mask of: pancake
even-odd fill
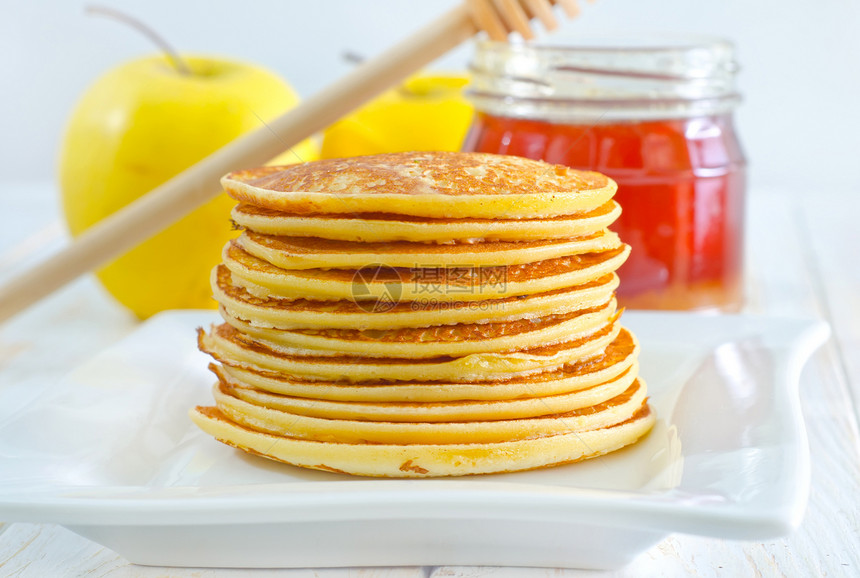
[[[385,213],[341,214],[317,214],[297,215],[245,204],[238,205],[233,209],[232,218],[237,225],[258,233],[279,236],[295,236],[355,242],[378,242],[405,241],[431,243],[498,241],[536,241],[568,238],[589,235],[610,226],[622,212],[616,201],[609,201],[592,211],[575,215],[565,215],[544,219],[435,219]]]
[[[605,349],[615,338],[620,330],[616,316],[596,331],[583,335],[572,335],[569,340],[562,343],[506,353],[479,353],[458,357],[444,357],[424,359],[349,357],[338,355],[323,356],[314,351],[297,349],[290,351],[264,344],[245,335],[226,323],[212,327],[209,333],[199,330],[198,341],[200,349],[219,361],[248,369],[280,372],[292,376],[327,381],[361,382],[385,380],[394,381],[458,381],[462,382],[496,380],[554,369],[566,364],[601,355]]]
[[[355,271],[336,269],[287,270],[276,267],[247,253],[233,241],[226,245],[222,255],[224,264],[232,272],[232,281],[257,297],[282,297],[316,299],[376,300],[393,295],[400,296],[393,301],[412,301],[430,299],[440,302],[477,301],[522,295],[532,295],[572,287],[590,282],[616,270],[629,256],[629,246],[625,245],[617,249],[503,267],[459,268],[430,269],[364,268],[358,277]]]
[[[414,421],[372,421],[356,419],[338,419],[314,417],[270,408],[247,401],[234,395],[235,391],[223,385],[216,385],[213,390],[216,406],[223,414],[236,423],[265,433],[326,442],[386,444],[470,444],[493,443],[556,435],[564,433],[605,428],[627,420],[641,407],[646,398],[645,387],[635,380],[630,386],[615,397],[595,405],[560,413],[527,418],[432,422]],[[420,413],[416,412],[415,419],[420,420]]]
[[[393,329],[462,323],[475,323],[516,319],[528,319],[547,315],[560,314],[595,306],[609,300],[618,285],[618,277],[612,272],[587,283],[568,288],[526,296],[513,296],[500,299],[466,302],[441,302],[431,299],[397,303],[385,308],[370,308],[350,300],[317,300],[256,297],[241,287],[233,285],[231,272],[222,264],[212,270],[211,283],[214,297],[229,316],[247,320],[254,326],[287,329],[310,328],[353,329]]]
[[[248,253],[277,267],[285,269],[309,269],[320,268],[343,269],[359,269],[370,264],[398,268],[485,267],[514,265],[621,248],[621,243],[616,234],[603,230],[584,237],[538,241],[506,242],[502,241],[467,244],[433,244],[406,242],[360,243],[303,237],[277,237],[246,231],[236,240],[236,244]]]
[[[224,443],[263,457],[302,467],[346,474],[380,477],[436,477],[511,472],[565,464],[605,454],[635,442],[649,431],[654,423],[655,417],[647,404],[643,404],[628,420],[609,427],[587,431],[577,431],[530,439],[483,444],[415,444],[407,445],[331,443],[261,433],[233,422],[216,408],[197,407],[189,412],[191,419],[204,431]]]
[[[617,187],[614,181],[599,173],[573,170],[567,167],[518,157],[480,153],[412,152],[326,160],[289,166],[272,166],[232,172],[222,178],[221,183],[227,193],[238,202],[297,215],[320,214],[390,213],[432,218],[461,219],[465,218],[494,219],[542,218],[585,213],[596,209],[611,199]]]
[[[349,356],[414,359],[448,356],[458,357],[473,354],[516,351],[543,345],[550,345],[569,340],[571,336],[589,334],[606,324],[616,311],[616,302],[614,298],[607,302],[592,308],[556,315],[549,315],[537,318],[506,321],[413,328],[365,330],[343,329],[304,329],[286,330],[256,327],[222,310],[223,319],[240,332],[275,350],[280,348],[312,350],[319,355],[331,354]]]
[[[244,385],[228,376],[220,366],[214,366],[214,370],[225,393],[255,405],[299,415],[329,419],[402,422],[439,422],[518,419],[563,413],[600,404],[621,394],[629,388],[637,377],[638,365],[634,365],[604,383],[564,394],[489,401],[419,402],[396,401],[379,403],[369,402],[348,402],[312,399],[275,394]],[[520,393],[531,390],[527,382]]]
[[[402,381],[398,382],[368,382],[357,384],[338,382],[305,380],[278,372],[248,369],[233,364],[228,360],[222,359],[223,365],[209,364],[219,379],[237,387],[245,387],[287,396],[336,401],[369,402],[433,402],[513,400],[561,395],[578,391],[614,380],[634,365],[638,352],[638,345],[633,335],[622,327],[616,338],[607,346],[602,354],[585,360],[564,365],[556,369],[535,374],[491,381],[455,382]]]
[[[573,462],[611,452],[644,436],[655,422],[640,375],[636,337],[621,326],[616,300],[617,274],[631,250],[608,228],[621,211],[612,198],[617,185],[604,175],[517,157],[477,153],[409,152],[234,171],[221,179],[227,194],[240,203],[231,214],[241,233],[222,249],[222,263],[212,269],[210,281],[223,323],[198,330],[198,348],[212,357],[214,406],[191,409],[190,419],[214,438],[247,452],[302,467],[366,476],[429,477],[518,471]]]

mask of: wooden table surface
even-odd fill
[[[483,567],[446,567],[297,570],[239,570],[160,568],[132,565],[117,554],[60,527],[46,524],[0,523],[0,576],[87,576],[196,577],[271,576],[341,578],[459,577],[694,576],[860,576],[860,438],[857,433],[860,397],[860,195],[852,191],[803,192],[758,189],[749,195],[747,239],[746,311],[777,316],[815,316],[830,322],[834,336],[808,362],[801,377],[801,393],[811,452],[812,482],[808,511],[800,528],[790,537],[762,542],[735,542],[674,534],[617,572]],[[0,327],[0,391],[5,399],[24,405],[52,386],[63,374],[134,329],[137,323],[86,277]],[[0,281],[64,243],[65,235],[57,214],[55,189],[48,183],[0,183],[0,205],[6,218],[0,232]],[[2,482],[2,459],[0,455],[0,486]]]

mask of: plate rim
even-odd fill
[[[739,314],[705,315],[680,312],[627,311],[625,321],[650,318],[684,322],[694,316],[699,321],[715,323],[792,326],[794,333],[785,335],[780,361],[785,367],[776,383],[773,403],[784,403],[788,414],[781,417],[795,435],[795,442],[783,448],[797,483],[783,503],[763,510],[742,501],[714,501],[712,496],[691,494],[674,489],[648,492],[592,489],[512,482],[486,482],[477,477],[440,480],[399,480],[377,479],[314,481],[254,485],[260,492],[238,491],[244,486],[218,486],[214,488],[173,487],[119,486],[73,487],[49,486],[12,491],[0,484],[0,515],[6,522],[44,522],[83,526],[187,526],[207,524],[299,523],[309,521],[408,519],[525,519],[589,523],[667,533],[675,532],[734,539],[766,539],[786,535],[801,523],[808,499],[811,474],[806,432],[799,395],[799,374],[808,359],[830,336],[830,327],[820,319]],[[217,317],[215,311],[164,311],[138,326],[130,334],[95,357],[120,347],[154,325]]]

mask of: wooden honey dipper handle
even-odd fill
[[[51,257],[0,287],[0,322],[4,321],[80,276],[110,261],[162,230],[221,192],[220,178],[230,170],[261,165],[337,120],[370,99],[484,29],[492,39],[504,39],[513,30],[528,38],[532,36],[529,21],[536,16],[548,30],[556,26],[551,8],[556,2],[570,15],[575,15],[575,0],[467,0],[410,37],[360,65],[349,74],[269,124],[239,138],[90,228]]]

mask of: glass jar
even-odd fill
[[[589,43],[575,46],[550,46],[486,42],[479,45],[472,65],[473,81],[468,93],[478,114],[463,146],[464,150],[517,155],[604,173],[618,182],[617,200],[623,213],[613,228],[632,249],[631,257],[620,270],[619,303],[630,308],[738,310],[742,304],[742,258],[745,185],[745,161],[733,124],[732,113],[739,101],[734,81],[737,68],[732,44],[721,40],[701,39],[633,40]]]

